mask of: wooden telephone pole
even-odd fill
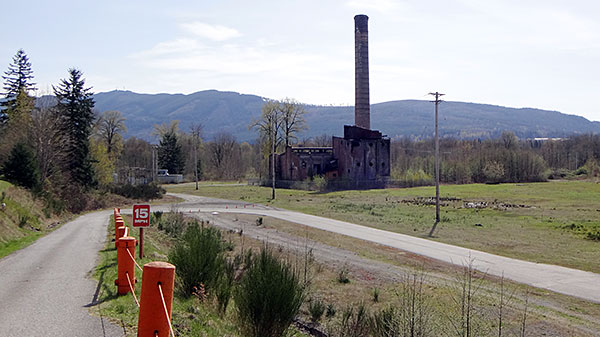
[[[439,183],[440,169],[439,146],[438,121],[438,105],[442,102],[439,98],[445,94],[437,92],[428,94],[435,97],[435,101],[430,101],[435,103],[435,163],[436,197],[436,219],[434,224],[429,234],[429,237],[432,237],[435,231],[437,225],[440,221],[440,210]]]
[[[276,138],[277,134],[276,130],[277,126],[275,116],[273,117],[272,124],[272,131],[271,129],[272,135],[272,159],[271,163],[272,167],[272,200],[276,199],[275,198],[275,188],[276,180],[275,173],[276,175],[275,162]]]

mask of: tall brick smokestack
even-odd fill
[[[362,128],[370,129],[370,110],[369,87],[369,69],[368,46],[368,16],[364,15],[357,15],[354,17],[355,23],[355,125]]]

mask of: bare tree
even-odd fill
[[[214,170],[214,173],[217,178],[221,178],[228,175],[228,163],[234,154],[237,143],[235,138],[232,134],[225,132],[219,132],[214,138],[213,142],[209,143],[208,148],[210,161]]]
[[[64,150],[65,144],[69,142],[69,139],[62,130],[62,122],[61,118],[53,108],[45,107],[36,109],[32,113],[30,130],[29,128],[30,140],[35,150],[40,170],[40,181],[43,183],[48,179],[63,165],[66,154]]]
[[[332,146],[332,138],[331,136],[326,134],[322,134],[322,135],[314,137],[310,142],[313,146],[318,147],[328,147]]]
[[[275,155],[276,149],[281,141],[280,132],[282,121],[280,106],[279,102],[273,100],[269,100],[263,105],[262,110],[261,119],[253,122],[250,126],[250,128],[257,128],[259,131],[262,144],[264,144],[263,148],[263,152],[265,159],[271,158],[271,171],[270,173],[272,181],[272,199],[275,199],[275,181],[276,177],[275,166]]]
[[[486,334],[478,307],[478,297],[483,283],[482,279],[476,278],[476,271],[473,266],[474,260],[470,259],[467,264],[462,266],[462,272],[458,275],[456,280],[452,285],[451,299],[456,306],[454,311],[444,312],[452,328],[445,332],[448,336],[467,337],[481,336]]]
[[[281,120],[282,136],[284,140],[286,148],[291,145],[291,142],[298,139],[297,134],[302,131],[308,129],[304,116],[306,112],[303,105],[294,99],[286,98],[278,105],[281,112]]]
[[[503,328],[505,324],[505,313],[506,309],[512,301],[516,291],[515,287],[512,292],[507,292],[505,281],[504,273],[503,272],[500,282],[500,295],[497,314],[498,318],[498,337],[502,337],[503,333]]]
[[[134,137],[129,137],[124,143],[123,150],[120,158],[119,165],[121,167],[136,167],[147,168],[149,169],[153,167],[152,158],[152,144],[142,139]]]
[[[114,151],[116,146],[121,143],[122,139],[121,133],[128,131],[124,123],[125,119],[119,111],[111,110],[103,113],[98,120],[96,124],[97,131],[100,137],[106,145],[107,152],[109,155]]]
[[[255,128],[259,131],[259,135],[261,139],[265,144],[265,151],[262,151],[267,159],[272,151],[273,143],[276,149],[282,141],[281,134],[280,135],[281,130],[282,120],[279,101],[271,100],[267,100],[262,107],[261,118],[252,122],[249,127],[250,129]]]
[[[527,319],[528,315],[529,297],[529,290],[527,290],[525,294],[525,299],[521,320],[521,324],[519,333],[519,337],[526,337]]]
[[[155,124],[154,126],[154,130],[151,135],[161,138],[166,134],[170,133],[176,135],[180,134],[179,133],[179,120],[172,120],[169,124],[165,123],[160,124]]]
[[[425,292],[426,284],[425,285],[426,276],[425,271],[421,270],[404,274],[402,278],[400,287],[397,292],[400,302],[398,306],[390,306],[381,310],[373,316],[373,337],[380,337],[405,336],[408,337],[426,337],[435,335],[433,328],[433,317],[432,298]]]

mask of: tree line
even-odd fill
[[[56,212],[66,209],[77,211],[92,207],[97,200],[94,196],[110,190],[115,177],[140,174],[152,177],[154,168],[166,169],[172,174],[183,174],[187,180],[238,180],[248,178],[265,179],[268,175],[268,160],[272,152],[283,152],[287,146],[331,146],[331,136],[325,135],[307,139],[300,136],[306,128],[304,105],[292,99],[269,100],[264,103],[261,117],[248,127],[257,130],[257,140],[253,143],[239,142],[231,132],[221,131],[211,139],[204,140],[202,123],[192,123],[181,128],[178,121],[155,126],[154,134],[158,140],[158,145],[136,137],[125,138],[125,119],[119,111],[96,112],[92,88],[87,86],[81,70],[74,68],[68,69],[67,76],[52,87],[53,96],[37,98],[33,95],[36,90],[31,62],[23,50],[18,50],[3,77],[3,94],[0,100],[0,172],[5,179],[30,189],[46,200]],[[465,140],[447,138],[441,139],[441,181],[445,183],[486,183],[543,181],[549,178],[568,178],[574,176],[599,176],[600,135],[579,135],[559,140],[519,140],[512,132],[504,132],[499,139]],[[392,182],[402,186],[433,184],[434,169],[433,140],[398,139],[392,142]]]
[[[531,182],[545,181],[549,178],[594,177],[599,176],[598,163],[600,156],[600,135],[577,135],[563,139],[520,140],[511,132],[503,132],[499,138],[482,140],[461,140],[450,138],[440,139],[440,153],[441,159],[440,180],[445,183],[456,183],[460,184],[473,183]],[[423,185],[433,183],[435,159],[433,152],[433,140],[419,140],[401,139],[392,142],[392,180],[402,185]]]
[[[81,71],[75,68],[69,69],[66,77],[53,87],[54,101],[50,104],[36,105],[36,100],[33,95],[35,88],[33,73],[29,59],[23,50],[18,50],[3,77],[4,83],[4,98],[1,103],[0,120],[0,135],[2,142],[0,149],[1,168],[5,179],[31,189],[46,199],[55,212],[67,208],[77,209],[85,205],[85,199],[75,199],[98,186],[98,177],[93,171],[103,158],[94,152],[101,142],[101,137],[91,137],[94,132],[96,118],[93,111],[94,105],[91,89],[87,87]]]

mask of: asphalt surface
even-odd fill
[[[70,222],[27,247],[0,260],[0,336],[10,337],[57,336],[93,337],[106,336],[123,336],[123,330],[101,318],[89,315],[88,308],[95,304],[98,283],[89,277],[97,263],[98,253],[105,245],[107,222],[112,211],[103,211],[84,215]],[[104,280],[110,282],[114,280]]]
[[[256,205],[239,201],[233,201],[180,194],[170,194],[186,200],[175,207],[183,212],[220,212],[252,214],[272,217],[380,244],[417,254],[452,264],[463,265],[467,264],[471,261],[474,268],[491,275],[501,276],[517,282],[552,291],[600,303],[600,274],[552,265],[519,260],[461,247],[455,246],[434,241],[368,227],[337,220],[280,209]]]

